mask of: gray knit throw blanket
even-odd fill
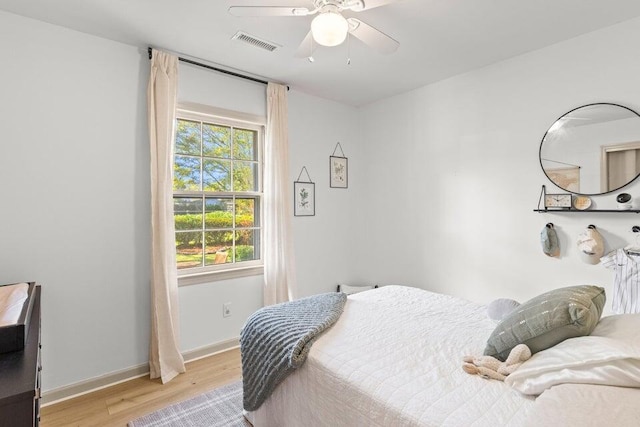
[[[240,338],[242,362],[243,386],[244,397],[243,402],[244,409],[250,411],[257,410],[279,383],[289,374],[304,363],[312,344],[320,335],[337,321],[343,310],[346,300],[346,293],[331,292],[262,308],[250,316],[242,330]]]

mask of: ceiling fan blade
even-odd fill
[[[291,6],[274,7],[250,6],[232,6],[228,9],[230,14],[238,17],[259,16],[304,16],[312,14],[310,10],[306,8],[295,7]]]
[[[394,3],[396,3],[403,0],[347,0],[342,7],[350,9],[354,11],[360,11],[367,10]]]
[[[313,38],[311,31],[310,30],[298,48],[295,54],[295,57],[300,58],[310,58],[315,50],[316,46],[316,43],[314,43]]]
[[[349,33],[363,42],[384,54],[389,54],[395,52],[399,46],[399,42],[371,26],[355,18],[347,19],[350,28]]]

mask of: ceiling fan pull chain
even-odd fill
[[[314,41],[312,37],[310,39],[309,47],[310,45],[310,50],[308,58],[307,58],[310,63],[313,63],[315,60],[313,56],[314,45]]]
[[[347,65],[349,66],[351,65],[350,48],[351,35],[352,34],[348,33],[347,38]]]

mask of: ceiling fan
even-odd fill
[[[345,18],[341,12],[346,11],[360,12],[400,1],[401,0],[309,0],[313,2],[314,9],[294,6],[231,6],[228,11],[233,15],[240,17],[256,16],[279,17],[300,17],[318,15],[311,21],[311,29],[302,42],[296,53],[297,57],[311,57],[316,45],[335,46],[342,44],[349,33],[373,48],[384,54],[390,54],[397,50],[399,43],[394,39],[373,27],[356,18]]]

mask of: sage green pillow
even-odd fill
[[[502,361],[506,360],[512,348],[521,343],[526,344],[530,349],[532,354],[551,347],[569,338],[587,335],[591,333],[600,319],[606,298],[604,289],[598,286],[585,285],[561,288],[542,294],[524,303],[506,316],[497,326],[489,338],[483,355],[492,356]]]

